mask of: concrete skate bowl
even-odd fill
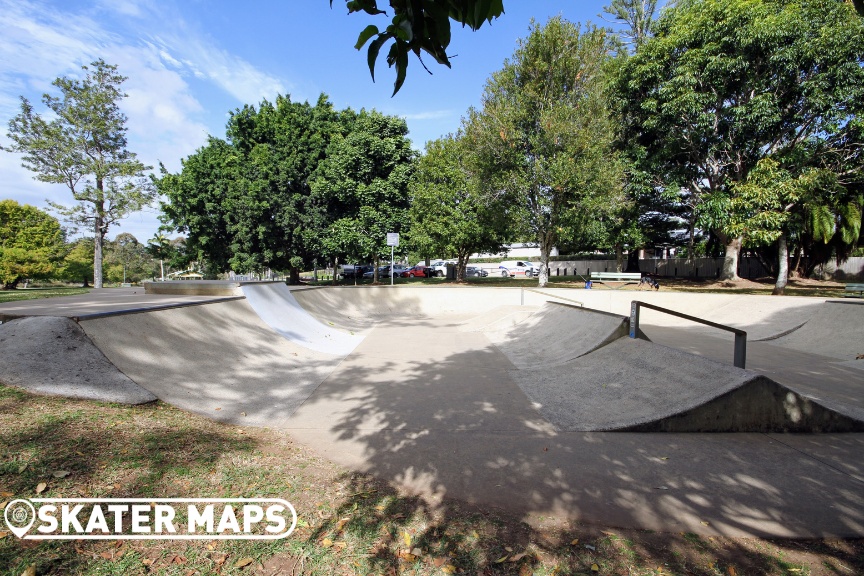
[[[354,470],[370,473],[432,500],[451,497],[532,517],[551,514],[581,521],[652,529],[735,535],[812,536],[864,534],[864,505],[860,490],[864,477],[864,441],[860,434],[783,434],[803,421],[814,429],[842,429],[844,420],[807,397],[775,385],[762,376],[644,341],[620,338],[623,314],[597,314],[546,302],[558,295],[572,300],[587,296],[611,307],[613,300],[581,291],[548,291],[544,294],[509,289],[383,288],[306,289],[292,294],[303,310],[287,305],[284,314],[311,314],[325,333],[329,330],[362,338],[350,352],[328,353],[302,345],[311,334],[289,334],[301,324],[259,317],[249,300],[83,320],[79,324],[108,359],[133,381],[167,402],[229,423],[279,427],[319,453]],[[631,430],[711,430],[753,430],[737,434],[643,434]],[[773,406],[768,416],[750,410],[730,428],[729,415],[754,404]],[[272,294],[271,303],[278,308],[281,295]],[[679,364],[691,367],[679,374]]]

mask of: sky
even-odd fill
[[[181,161],[205,143],[208,135],[224,137],[229,112],[246,105],[275,100],[277,95],[289,95],[293,101],[314,101],[324,92],[337,108],[372,109],[406,118],[413,147],[421,152],[426,142],[458,130],[462,116],[472,106],[478,106],[487,79],[511,56],[520,38],[526,37],[532,18],[541,24],[557,14],[574,22],[610,25],[599,16],[608,0],[504,0],[505,14],[475,33],[454,23],[450,48],[451,70],[425,58],[431,76],[411,54],[407,78],[400,92],[391,98],[396,73],[387,67],[383,50],[372,82],[364,53],[353,48],[360,31],[371,22],[383,30],[390,18],[348,13],[343,0],[301,0],[252,0],[245,2],[222,0],[0,0],[0,145],[7,144],[8,123],[20,110],[20,97],[25,97],[42,113],[42,94],[60,95],[51,84],[57,77],[81,77],[81,66],[102,58],[127,78],[122,87],[128,95],[119,105],[128,118],[128,148],[156,172],[161,162],[171,173],[181,170]],[[71,194],[64,185],[40,183],[22,166],[19,155],[0,150],[0,200],[9,198],[45,209],[47,200],[71,204]],[[144,243],[158,231],[158,204],[130,216],[109,230],[108,238],[127,231]]]

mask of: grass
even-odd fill
[[[581,525],[544,517],[531,526],[506,514],[447,499],[434,507],[373,478],[342,469],[292,441],[285,432],[220,424],[161,403],[135,407],[37,396],[0,385],[0,509],[11,499],[34,497],[37,484],[48,483],[42,497],[279,497],[290,501],[299,512],[299,527],[289,538],[276,541],[23,541],[0,531],[0,574],[19,576],[32,566],[37,574],[116,575],[269,574],[331,574],[418,575],[457,574],[614,575],[824,575],[864,573],[864,540],[778,541],[708,537]],[[60,469],[71,473],[62,479],[52,474]]]
[[[64,296],[90,293],[90,289],[77,287],[51,287],[49,288],[18,288],[14,290],[0,290],[0,303]]]

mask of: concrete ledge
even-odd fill
[[[143,282],[146,294],[202,295],[207,296],[242,296],[240,289],[241,282],[216,280],[192,281],[191,280],[185,281],[179,281],[151,282]]]

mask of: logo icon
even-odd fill
[[[5,507],[4,517],[8,527],[19,539],[28,532],[36,518],[36,512],[34,506],[27,500],[20,499],[11,502]]]

